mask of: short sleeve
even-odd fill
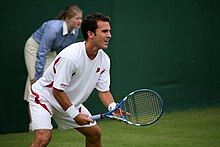
[[[66,58],[61,57],[56,60],[55,61],[53,66],[54,74],[55,72],[54,79],[53,87],[58,89],[61,90],[65,90],[68,86],[71,80],[72,75],[75,73],[76,73],[76,66],[73,61],[67,58]]]
[[[101,72],[100,76],[98,80],[98,82],[96,86],[96,89],[99,91],[106,92],[104,91],[109,91],[110,89],[110,60],[108,57],[105,63],[105,65]]]

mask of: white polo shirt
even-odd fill
[[[92,60],[87,57],[85,46],[85,42],[79,42],[71,45],[66,48],[59,53],[56,58],[48,68],[43,76],[32,86],[32,90],[39,95],[42,96],[58,110],[63,111],[63,110],[56,100],[52,94],[52,87],[62,90],[64,90],[74,106],[77,107],[84,102],[85,102],[94,89],[95,88],[100,91],[109,91],[110,83],[110,60],[107,54],[101,49],[98,52],[96,57]]]

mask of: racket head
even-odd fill
[[[119,120],[123,121],[129,124],[136,126],[147,126],[152,124],[156,122],[160,118],[163,113],[163,103],[162,99],[159,94],[152,90],[148,89],[141,89],[134,91],[127,95],[122,101],[119,105],[119,106],[122,110],[124,114]]]

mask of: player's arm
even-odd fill
[[[62,108],[74,119],[77,124],[81,125],[85,125],[90,123],[94,121],[93,120],[89,118],[89,117],[84,114],[80,114],[79,112],[71,102],[67,95],[66,94],[63,90],[58,90],[60,89],[53,88],[52,93],[53,91],[53,95]]]
[[[71,105],[72,107],[72,104],[70,100],[66,94],[63,90],[60,90],[56,88],[53,88],[52,93],[53,91],[53,95],[62,108],[66,111]],[[78,114],[77,112],[76,116]]]
[[[119,104],[115,102],[113,97],[110,91],[104,92],[98,91],[98,94],[102,102],[108,110],[109,111],[113,110],[113,109]],[[115,111],[114,110],[113,115],[120,116],[122,115],[120,109],[119,109]]]
[[[116,106],[116,104],[112,95],[110,91],[104,92],[98,91],[98,94],[102,102],[106,108],[108,108],[109,111],[115,108]]]

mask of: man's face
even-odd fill
[[[95,32],[93,40],[93,43],[99,48],[104,49],[108,48],[109,41],[111,37],[111,35],[110,30],[111,30],[109,22],[99,21],[97,23],[98,27]]]

